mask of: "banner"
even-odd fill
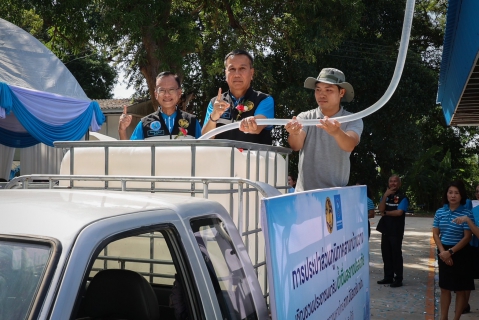
[[[265,234],[268,278],[270,285],[270,306],[273,318],[278,320],[287,319],[291,320],[314,319],[322,320],[345,319],[370,319],[369,302],[369,257],[366,186],[351,186],[353,187],[334,188],[288,194],[262,200],[262,227]]]

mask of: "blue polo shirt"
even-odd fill
[[[464,216],[468,216],[474,222],[474,217],[471,211],[467,209],[464,205],[460,205],[456,210],[452,211],[449,209],[449,205],[446,204],[441,208],[437,210],[434,218],[433,225],[434,228],[438,228],[440,233],[440,240],[443,245],[455,245],[463,239],[464,235],[464,230],[470,230],[470,229],[467,223],[459,224],[452,222],[452,220],[458,217]]]

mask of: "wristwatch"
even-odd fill
[[[450,249],[449,247],[448,251],[452,256],[454,253],[454,252],[451,247]]]

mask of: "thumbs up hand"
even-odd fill
[[[118,130],[121,131],[125,131],[128,127],[130,124],[132,120],[132,115],[128,115],[127,112],[127,107],[125,104],[123,107],[123,112],[119,120],[119,126]]]

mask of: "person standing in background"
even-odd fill
[[[291,187],[288,189],[288,193],[293,193],[295,192],[296,182],[296,176],[294,175],[288,175],[288,185]]]
[[[401,178],[397,175],[392,175],[388,181],[388,187],[381,200],[378,207],[381,214],[381,218],[377,226],[376,230],[381,233],[381,250],[384,267],[384,278],[376,282],[379,284],[390,284],[390,287],[401,287],[403,280],[403,267],[402,246],[405,224],[405,214],[409,205],[408,199],[400,189],[401,185]]]
[[[443,200],[444,206],[436,211],[433,224],[433,237],[437,247],[439,271],[439,286],[441,289],[440,306],[441,312],[441,320],[447,319],[451,300],[451,291],[456,292],[455,314],[454,319],[460,319],[461,315],[467,304],[466,295],[466,290],[474,290],[474,282],[472,272],[472,260],[470,255],[469,244],[472,234],[470,226],[466,223],[457,224],[455,219],[464,215],[473,221],[473,217],[472,212],[465,207],[467,197],[465,188],[463,183],[459,181],[453,181],[447,187],[443,195]]]
[[[461,224],[462,223],[467,223],[473,233],[470,243],[470,248],[472,260],[473,268],[473,279],[479,279],[479,232],[474,232],[474,228],[477,228],[476,225],[479,221],[479,207],[476,202],[479,202],[479,185],[476,185],[475,192],[476,201],[470,201],[466,203],[465,207],[472,211],[474,218],[474,222],[466,216],[454,219],[454,222]],[[466,314],[470,312],[471,308],[469,302],[470,298],[471,290],[466,290],[465,294],[466,304],[462,314]]]
[[[374,203],[372,199],[373,198],[371,189],[370,189],[368,185],[366,185],[367,205],[368,223],[368,239],[370,238],[371,230],[369,218],[370,219],[375,217],[375,207]],[[364,183],[358,181],[356,184],[357,185],[365,185]]]

